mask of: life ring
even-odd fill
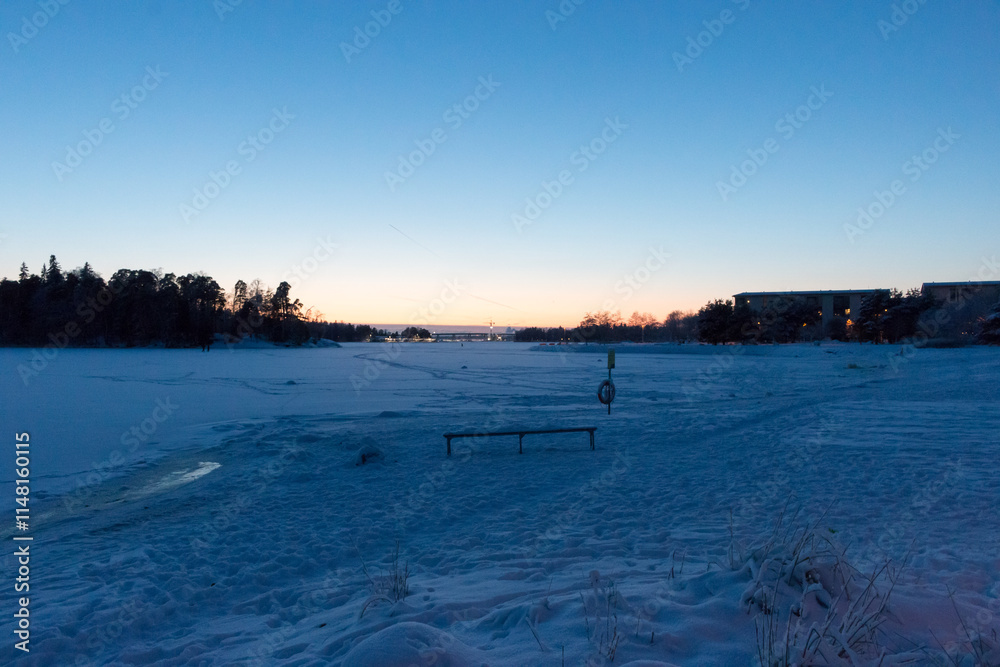
[[[614,383],[610,380],[604,380],[599,387],[597,393],[599,400],[602,404],[609,405],[614,400],[616,392]]]

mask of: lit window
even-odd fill
[[[845,315],[850,315],[851,310],[849,309],[851,308],[846,308],[844,312],[845,312]]]

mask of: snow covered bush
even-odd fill
[[[598,656],[613,663],[622,636],[619,630],[618,613],[624,602],[613,581],[602,582],[598,572],[594,570],[591,574],[591,590],[589,596],[580,595],[584,606],[585,621],[588,639],[596,646]]]
[[[870,575],[864,575],[846,560],[845,552],[838,550],[830,539],[819,530],[819,522],[804,526],[784,526],[780,516],[771,537],[763,544],[751,550],[746,565],[751,580],[740,601],[754,615],[758,662],[763,667],[786,667],[792,665],[852,665],[875,664],[886,655],[880,643],[880,626],[887,618],[887,605],[899,572],[887,560]]]
[[[362,567],[369,586],[370,596],[363,606],[359,616],[362,617],[369,607],[378,602],[385,602],[392,604],[402,601],[410,594],[408,582],[410,574],[408,563],[401,564],[399,542],[397,541],[388,569],[374,576],[373,575],[362,558]]]

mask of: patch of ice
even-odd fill
[[[184,470],[174,471],[170,473],[144,490],[138,495],[146,495],[164,491],[175,488],[194,481],[208,474],[222,465],[216,462],[199,462],[198,467],[192,470]]]

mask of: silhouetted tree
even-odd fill
[[[562,327],[545,328],[537,327],[528,327],[515,332],[514,339],[517,342],[560,342],[566,340],[571,339],[573,330],[568,331]]]
[[[923,313],[936,306],[936,300],[929,294],[923,294],[919,288],[909,289],[905,296],[899,297],[884,315],[882,322],[882,332],[886,341],[892,343],[914,336],[917,331],[918,322]]]
[[[580,341],[596,341],[605,342],[615,340],[615,329],[620,326],[622,322],[620,312],[598,311],[594,313],[587,312],[579,326],[577,334]]]
[[[799,298],[777,298],[758,315],[760,323],[760,342],[791,343],[798,341],[804,328],[816,324],[821,318],[816,305]]]
[[[749,340],[754,338],[756,333],[756,315],[745,302],[735,304],[732,309],[726,331],[726,340],[729,341],[745,343]]]
[[[725,301],[717,299],[713,302],[710,302],[700,309],[698,313],[698,337],[700,341],[716,344],[727,342],[730,338],[733,318],[733,303],[730,299]]]
[[[684,313],[680,311],[673,311],[667,317],[663,323],[663,331],[665,339],[674,342],[682,342],[696,338],[698,317],[697,313]]]
[[[57,284],[62,281],[63,277],[61,271],[61,267],[56,259],[55,255],[50,255],[48,266],[45,277],[46,284],[51,285]]]
[[[235,313],[239,312],[247,298],[247,284],[242,280],[238,280],[234,287],[232,307],[233,312]]]
[[[862,298],[858,315],[854,325],[855,334],[859,341],[879,343],[885,342],[885,318],[889,309],[899,305],[902,300],[902,296],[898,291],[894,290],[877,290]]]
[[[404,329],[401,333],[401,337],[407,339],[412,339],[416,338],[423,339],[427,339],[431,338],[431,334],[428,329],[411,326]]]
[[[190,274],[178,277],[171,273],[164,275],[159,271],[120,269],[106,283],[89,264],[70,272],[64,272],[53,254],[42,268],[42,276],[30,274],[25,263],[21,265],[17,281],[0,280],[0,345],[113,345],[128,346],[161,343],[168,346],[188,346],[209,341],[215,333],[227,331],[234,315],[226,309],[227,300],[223,291],[211,277],[200,274]],[[255,281],[258,289],[253,300],[248,296],[241,304],[240,313],[263,333],[272,334],[282,341],[298,343],[308,339],[309,333],[299,318],[302,302],[290,297],[288,284],[284,283],[277,294],[266,293],[282,315],[265,322],[256,307],[264,302],[259,290],[259,281]]]
[[[847,324],[847,319],[842,316],[833,316],[826,325],[825,335],[830,339],[843,342],[848,339]]]

